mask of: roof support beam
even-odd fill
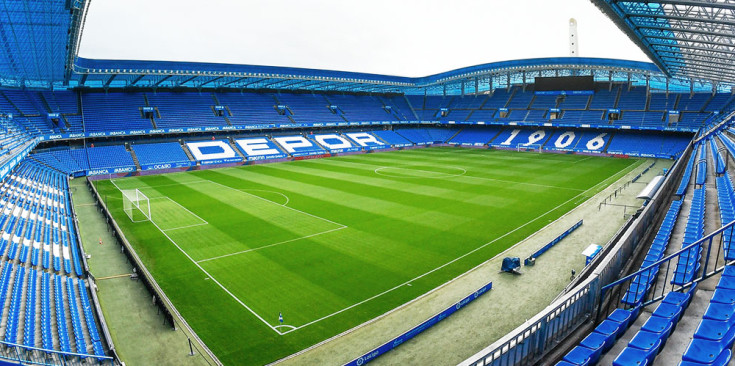
[[[726,50],[714,48],[709,48],[698,46],[692,44],[686,45],[681,45],[681,44],[673,46],[671,44],[652,42],[650,46],[661,48],[678,48],[681,50],[675,51],[682,53],[681,49],[686,50],[693,50],[707,52],[723,54],[735,54],[735,48],[732,50]]]
[[[245,79],[247,79],[247,77],[242,77],[223,83],[217,86],[219,87],[223,87],[231,84],[236,83]]]
[[[211,79],[203,83],[199,84],[199,87],[201,87],[212,82],[223,78],[223,76],[219,76]]]
[[[650,4],[648,3],[661,4],[680,5],[698,7],[704,7],[726,9],[735,9],[735,5],[731,4],[718,3],[714,2],[707,2],[687,0],[612,0],[611,3],[616,5],[620,2],[633,3]]]
[[[647,25],[640,25],[633,23],[636,29],[648,29],[655,30],[676,32],[692,34],[697,34],[713,36],[728,38],[734,36],[731,34],[720,32],[701,30],[670,27],[662,27]],[[683,40],[679,38],[678,40]]]
[[[106,82],[105,82],[103,87],[106,88],[108,88],[110,84],[117,76],[117,74],[113,74],[109,76]]]
[[[632,13],[634,14],[629,14],[630,18],[644,18],[642,19],[651,18],[672,20],[685,21],[704,24],[716,24],[734,26],[735,22],[726,20],[715,19],[683,16],[672,15],[666,14],[660,15],[662,14],[648,14]]]
[[[178,81],[176,84],[177,86],[181,86],[199,77],[199,75],[194,75],[182,81]]]
[[[720,81],[726,81],[731,82],[735,81],[735,74],[730,73],[718,72],[707,68],[703,68],[692,65],[672,65],[672,72],[678,75],[683,75],[688,77],[692,77],[700,79],[706,79]]]
[[[722,72],[726,71],[728,66],[730,66],[730,64],[715,62],[707,62],[698,60],[686,59],[681,59],[673,56],[661,55],[661,57],[668,60],[672,63],[676,63],[684,65],[695,65],[703,67],[713,71],[718,70]],[[712,68],[711,65],[713,64],[722,66],[725,69]]]
[[[289,84],[283,86],[284,88],[293,89],[295,86],[304,84],[309,82],[312,80],[292,80],[293,82]]]
[[[145,74],[141,74],[136,78],[132,80],[129,85],[134,86],[142,79],[147,75]]]
[[[665,45],[682,47],[681,42],[685,42],[689,44],[697,43],[698,44],[706,44],[715,46],[730,47],[735,47],[735,44],[732,44],[703,39],[684,39],[676,37],[668,37],[652,35],[647,36],[648,40],[652,39],[667,40],[675,42],[673,43],[654,43],[649,41],[650,44],[661,44]]]
[[[250,86],[251,85],[255,84],[264,80],[267,80],[264,78],[259,78],[252,81],[251,81],[241,86],[241,88],[246,88]]]
[[[166,80],[167,80],[173,76],[174,75],[168,75],[163,77],[157,81],[151,86],[156,87]]]
[[[730,67],[734,64],[731,63],[732,58],[728,56],[724,57],[717,56],[716,53],[705,54],[707,53],[694,52],[687,50],[672,51],[664,49],[659,49],[658,47],[654,47],[662,56],[675,57],[679,59],[686,60],[699,60],[707,62],[711,61],[714,64],[718,64],[725,67]],[[721,63],[717,61],[722,61]]]

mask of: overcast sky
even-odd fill
[[[86,58],[191,61],[300,67],[375,73],[412,77],[423,76],[488,62],[527,58],[568,56],[568,19],[574,17],[578,21],[580,56],[614,58],[643,61],[650,61],[622,32],[588,0],[373,0],[367,1],[333,0],[91,0],[79,54]]]

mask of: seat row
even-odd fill
[[[696,242],[702,238],[704,233],[705,198],[706,188],[702,187],[694,190],[689,215],[686,226],[682,245],[682,249]],[[677,263],[671,283],[677,285],[683,285],[691,282],[696,275],[700,267],[701,254],[702,248],[701,243],[690,248],[686,253],[682,253],[678,258]]]
[[[696,185],[701,186],[706,183],[707,171],[707,144],[702,142],[699,146],[697,162],[696,181]]]
[[[662,259],[670,241],[671,234],[676,223],[682,204],[683,200],[677,200],[672,202],[668,210],[640,268],[643,269]],[[645,298],[646,293],[655,282],[659,268],[657,266],[634,277],[630,285],[622,299],[622,303],[632,306],[636,306],[641,304]]]
[[[726,266],[718,283],[704,315],[682,357],[681,366],[701,366],[705,365],[718,366],[724,366],[728,364],[732,356],[731,349],[735,340],[735,266]]]
[[[697,156],[695,152],[692,152],[691,156],[687,163],[686,167],[679,185],[676,191],[676,195],[682,197],[685,195],[692,175],[692,172],[694,168],[694,164]]]
[[[696,283],[686,292],[669,292],[658,305],[651,315],[613,362],[613,366],[623,366],[636,365],[643,366],[652,364],[656,356],[663,348],[666,342],[681,318],[684,311],[688,306],[696,289]]]
[[[721,223],[724,225],[735,220],[735,192],[730,178],[728,174],[716,177],[716,186],[718,194],[718,202],[720,209],[720,213]],[[734,233],[732,229],[728,229],[722,234],[723,242],[723,246],[725,259],[729,261],[735,260],[735,248],[732,247]]]
[[[709,137],[709,144],[714,158],[715,164],[715,174],[724,174],[727,167],[725,163],[725,160],[720,152],[718,148],[714,137]]]

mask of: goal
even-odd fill
[[[518,144],[517,147],[517,151],[519,152],[523,152],[534,151],[540,153],[542,152],[542,145],[540,144]]]
[[[125,212],[133,222],[139,222],[148,221],[151,219],[150,206],[150,202],[148,197],[137,189],[132,190],[122,190],[123,207]]]

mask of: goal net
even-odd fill
[[[517,147],[517,151],[520,152],[525,152],[529,151],[533,152],[534,151],[540,153],[542,152],[542,145],[540,144],[518,144]]]
[[[122,190],[123,207],[125,212],[133,222],[141,222],[151,220],[150,207],[150,202],[148,197],[137,189],[132,190]]]

